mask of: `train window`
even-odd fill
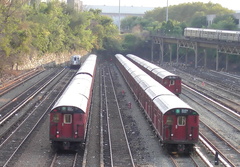
[[[72,122],[72,115],[70,114],[64,114],[64,124],[71,124]]]
[[[67,111],[74,111],[74,108],[73,107],[69,107],[68,106]]]
[[[178,126],[185,126],[186,124],[186,117],[184,116],[178,116],[177,120]]]
[[[170,85],[174,85],[175,83],[175,81],[174,80],[170,80]]]
[[[63,111],[66,111],[66,107],[61,107],[62,112]]]
[[[173,119],[170,115],[169,117],[168,115],[166,123],[168,125],[172,125],[173,123]]]
[[[52,121],[55,123],[58,123],[59,121],[59,115],[58,114],[54,114],[53,117]]]

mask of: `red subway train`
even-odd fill
[[[57,150],[74,150],[76,151],[84,147],[86,135],[88,119],[90,109],[91,101],[92,94],[93,84],[95,74],[97,55],[92,54],[85,60],[84,64],[83,64],[62,94],[53,107],[50,112],[50,126],[49,137],[53,148]]]
[[[158,66],[136,56],[132,54],[127,54],[129,55],[125,56],[141,69],[148,74],[157,81],[169,90],[178,96],[179,95],[181,94],[181,78],[178,76]]]
[[[151,123],[153,127],[155,132],[159,138],[162,144],[167,150],[168,152],[189,153],[193,151],[194,145],[198,142],[199,130],[199,114],[191,107],[147,74],[126,58],[120,54],[116,54],[116,65],[120,71],[130,87],[132,91],[141,105],[148,119]]]

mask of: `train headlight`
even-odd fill
[[[74,137],[77,138],[78,136],[78,132],[76,130]]]
[[[190,138],[192,135],[193,134],[189,134]]]
[[[59,131],[56,131],[56,138],[59,138],[60,136]]]

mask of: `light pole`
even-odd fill
[[[167,4],[166,13],[166,23],[168,20],[168,0],[167,0]]]
[[[119,16],[119,25],[118,23],[119,28],[119,32],[121,35],[121,30],[120,25],[121,27],[120,16],[120,0],[119,1],[119,14],[118,12]]]

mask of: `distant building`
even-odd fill
[[[119,6],[105,6],[107,5],[102,6],[88,5],[83,7],[85,9],[83,10],[96,9],[100,9],[102,11],[102,15],[108,16],[112,18],[114,23],[119,26],[122,19],[129,16],[136,16],[143,17],[146,11],[149,11],[154,9],[154,7],[143,7],[125,6],[120,6],[120,9]]]
[[[58,1],[66,3],[70,6],[74,8],[74,9],[78,11],[82,11],[82,8],[83,4],[81,0],[58,0]],[[53,1],[51,0],[41,0],[41,2],[43,2],[47,3]]]
[[[207,19],[208,27],[212,24],[214,19],[215,19],[216,15],[207,15]],[[237,21],[238,25],[238,28],[240,28],[240,13],[238,10],[238,12],[233,14],[233,15]]]
[[[237,19],[238,24],[238,28],[240,28],[240,12],[238,13],[233,14],[233,15],[235,18],[236,19]]]
[[[51,0],[39,0],[42,2],[46,2],[47,3],[53,1]],[[57,1],[64,2],[65,2],[66,4],[67,0],[59,0]]]
[[[82,11],[83,7],[83,2],[80,0],[67,0],[67,4],[73,8],[78,11]]]

